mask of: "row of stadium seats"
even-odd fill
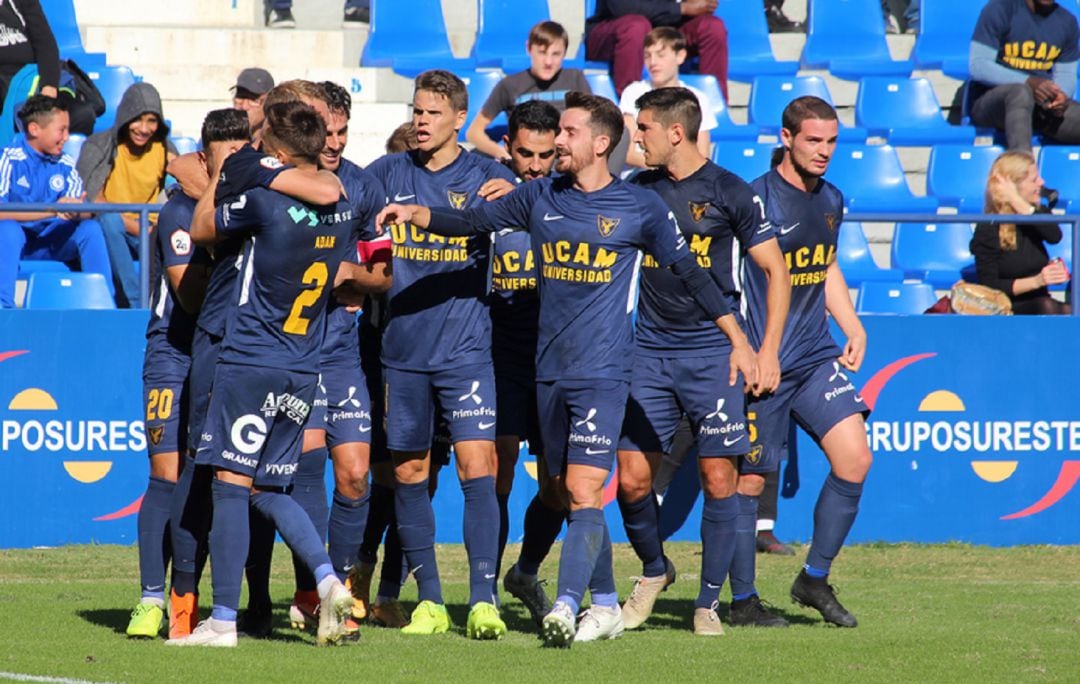
[[[960,143],[973,144],[978,136],[989,137],[995,135],[992,129],[978,129],[969,125],[950,125],[942,115],[941,105],[928,78],[867,77],[860,80],[855,107],[856,126],[842,126],[841,141],[864,142],[869,138],[880,138],[895,146],[925,146],[943,143]],[[713,140],[755,141],[761,135],[775,136],[779,134],[783,109],[792,99],[807,95],[820,97],[831,104],[833,99],[825,80],[819,76],[758,76],[753,79],[747,113],[748,123],[743,126],[732,121],[716,79],[710,75],[681,75],[685,83],[702,91],[709,98],[707,104],[720,124],[712,133]],[[501,70],[481,70],[458,73],[468,85],[472,114],[476,113],[504,75]],[[587,72],[586,77],[594,93],[616,100],[611,77],[605,72]],[[492,123],[492,127],[505,126],[505,117],[499,116]]]
[[[992,162],[1005,150],[998,146],[938,145],[931,148],[927,173],[927,196],[915,196],[910,190],[896,149],[888,145],[865,145],[840,143],[837,147],[828,171],[828,178],[844,192],[847,207],[850,211],[912,213],[934,213],[940,208],[957,210],[962,213],[982,213],[986,183]],[[1038,159],[1040,171],[1048,186],[1058,190],[1060,195],[1058,208],[1070,211],[1080,208],[1080,147],[1042,147]],[[713,161],[745,179],[753,179],[768,171],[771,153],[777,143],[714,144]]]
[[[716,13],[727,25],[729,44],[729,78],[747,82],[760,75],[792,75],[801,69],[824,69],[840,79],[857,80],[866,76],[909,76],[915,68],[941,70],[951,77],[963,80],[968,77],[968,48],[978,15],[985,3],[974,0],[922,0],[919,32],[911,59],[892,60],[887,43],[879,0],[809,0],[806,44],[800,62],[775,60],[765,18],[758,0],[720,0]],[[388,67],[410,77],[428,68],[444,68],[455,72],[483,67],[499,67],[510,73],[528,67],[523,45],[530,27],[550,17],[547,0],[479,0],[478,30],[472,53],[468,58],[455,58],[451,51],[440,0],[374,1],[372,5],[372,29],[361,59],[362,66]],[[608,69],[606,64],[586,62],[581,49],[566,65],[571,67]],[[1077,0],[1058,0],[1061,5],[1080,16]],[[596,0],[585,0],[585,17],[593,15]]]
[[[170,139],[180,155],[198,151],[200,147],[199,141],[193,138],[185,136],[171,136]],[[70,134],[68,142],[64,144],[63,153],[71,157],[77,162],[81,149],[87,137],[80,134]]]

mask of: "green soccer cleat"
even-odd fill
[[[164,617],[164,612],[162,608],[152,604],[139,602],[133,611],[126,631],[127,637],[142,638],[156,638],[160,631]]]
[[[429,599],[419,603],[413,611],[410,624],[401,629],[401,634],[412,635],[425,635],[446,633],[451,625],[450,618],[444,605],[435,603]]]
[[[507,627],[501,618],[497,607],[491,603],[485,602],[478,602],[472,606],[468,616],[466,634],[468,638],[480,640],[499,640],[507,633]]]

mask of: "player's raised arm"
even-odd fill
[[[839,363],[849,370],[858,371],[865,356],[867,341],[867,336],[864,328],[854,309],[845,279],[836,260],[828,268],[825,286],[826,309],[834,318],[847,339]]]
[[[211,246],[219,241],[215,224],[215,195],[225,161],[233,153],[223,146],[221,150],[214,149],[212,156],[213,166],[209,175],[209,184],[199,199],[194,209],[190,228],[191,240],[201,246]],[[212,148],[219,143],[211,143]]]
[[[547,178],[518,186],[509,194],[495,201],[463,211],[446,208],[431,208],[418,205],[389,204],[376,219],[378,230],[390,225],[409,224],[436,234],[448,237],[464,237],[484,233],[492,233],[507,227],[527,227],[532,206],[546,183],[551,183]]]

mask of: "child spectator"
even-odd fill
[[[52,202],[75,203],[84,201],[83,185],[72,158],[63,155],[63,146],[68,141],[69,116],[62,102],[50,97],[38,95],[27,99],[19,115],[24,125],[25,133],[18,134],[0,156],[0,204],[10,202]],[[38,260],[78,261],[85,272],[100,273],[110,280],[111,268],[100,224],[86,215],[72,212],[39,211],[35,212],[0,212],[0,307],[14,307],[14,291],[19,259]]]
[[[649,32],[644,42],[644,62],[650,76],[650,81],[640,80],[627,85],[621,96],[619,105],[629,130],[636,131],[637,99],[651,90],[668,87],[686,87],[697,97],[702,117],[697,143],[698,149],[707,159],[710,155],[710,131],[718,125],[706,95],[699,90],[685,85],[679,78],[679,67],[687,57],[686,40],[679,30],[669,27],[658,27]],[[645,167],[643,155],[636,145],[631,145],[625,162],[632,166]]]
[[[164,186],[167,162],[176,156],[176,150],[168,140],[169,129],[164,120],[160,96],[154,87],[147,83],[135,83],[125,92],[117,109],[115,126],[87,139],[80,153],[78,169],[85,182],[87,196],[98,202],[121,203],[156,203]],[[99,220],[103,229],[116,284],[117,305],[122,308],[137,306],[139,289],[134,264],[139,245],[139,223],[137,214],[101,214]],[[151,215],[151,222],[156,222],[156,215]]]
[[[568,46],[568,34],[561,24],[551,21],[542,21],[534,26],[529,33],[526,46],[531,61],[529,69],[506,77],[499,82],[470,125],[466,134],[467,140],[475,146],[475,150],[499,160],[508,160],[510,156],[506,148],[486,134],[485,129],[500,112],[508,112],[516,105],[529,100],[543,100],[551,102],[561,113],[564,109],[564,100],[567,92],[576,91],[587,93],[591,92],[583,73],[577,69],[562,69]]]

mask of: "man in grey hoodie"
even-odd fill
[[[94,202],[156,204],[164,187],[167,162],[176,156],[176,150],[168,139],[169,130],[163,115],[160,95],[150,83],[135,83],[125,92],[117,109],[116,124],[108,130],[95,134],[86,140],[79,157],[77,168],[84,181],[87,197]],[[99,219],[104,231],[106,243],[112,265],[118,307],[138,306],[138,280],[135,274],[134,260],[138,252],[139,238],[138,216],[134,214],[101,214]],[[151,215],[151,222],[156,222],[156,215]]]

